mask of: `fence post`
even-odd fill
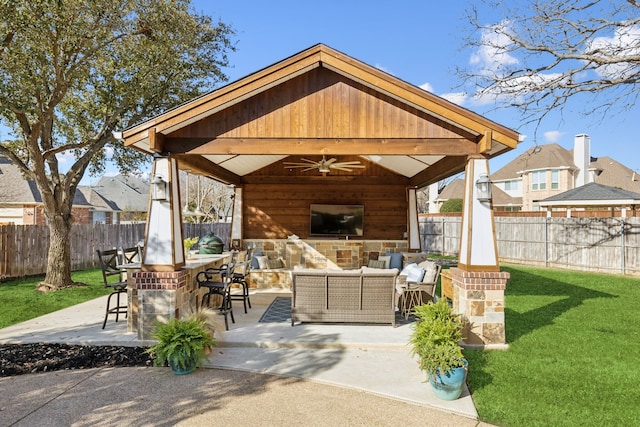
[[[443,217],[441,217],[442,226],[442,250],[441,254],[444,256],[446,254],[445,250],[446,250],[445,238],[446,240],[445,225],[445,218]]]
[[[625,223],[624,219],[622,220],[621,221],[620,227],[621,239],[621,266],[622,274],[625,274],[626,266],[625,260],[626,256],[626,252],[625,231]]]
[[[545,245],[544,254],[544,264],[546,268],[548,265],[548,217],[544,217],[544,247]]]

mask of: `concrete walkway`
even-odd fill
[[[110,425],[114,423],[132,425],[204,425],[221,421],[227,416],[279,425],[388,425],[378,408],[390,408],[382,413],[393,415],[387,419],[407,425],[480,425],[472,399],[466,388],[460,399],[452,402],[443,401],[435,397],[414,360],[409,355],[408,340],[410,325],[406,321],[396,327],[380,326],[300,324],[292,327],[289,322],[263,323],[257,322],[276,295],[289,296],[289,291],[253,291],[251,298],[253,307],[246,315],[239,303],[234,308],[236,323],[230,325],[230,331],[217,333],[218,344],[205,367],[188,376],[175,376],[166,368],[118,368],[68,371],[0,378],[0,426],[22,420],[16,425]],[[52,342],[99,345],[149,345],[137,340],[137,334],[126,333],[126,321],[109,321],[105,330],[101,329],[102,315],[106,302],[104,297],[0,330],[0,343]],[[310,412],[321,410],[323,417],[308,418]],[[44,415],[50,424],[35,422]],[[106,408],[115,404],[113,415]],[[352,417],[364,417],[361,422]],[[145,414],[144,420],[135,418]]]

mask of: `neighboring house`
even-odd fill
[[[75,223],[80,224],[102,223],[115,224],[121,221],[122,212],[135,212],[143,222],[146,218],[149,185],[141,180],[119,177],[106,177],[98,181],[108,180],[100,187],[78,186],[72,208]],[[11,223],[21,225],[46,225],[46,219],[44,215],[44,208],[41,195],[34,181],[25,179],[19,169],[7,158],[0,155],[0,223]]]
[[[519,197],[512,197],[496,185],[492,183],[492,199],[494,210],[499,211],[519,211],[523,200]],[[456,179],[444,188],[435,200],[437,208],[435,212],[439,212],[439,209],[446,200],[458,198],[463,200],[464,196],[464,179]]]
[[[586,135],[577,135],[574,140],[574,149],[568,150],[557,144],[538,145],[524,153],[490,176],[493,186],[493,203],[495,211],[540,211],[541,201],[592,182],[640,194],[640,177],[635,172],[609,157],[593,158],[590,154],[590,138]],[[463,197],[463,191],[452,196],[447,193],[448,197]],[[440,200],[445,191],[439,196]]]
[[[625,217],[627,210],[633,211],[633,216],[640,205],[640,193],[633,192],[626,190],[592,182],[545,199],[538,203],[542,207],[551,210],[560,208],[567,210],[567,216],[570,216],[571,209],[589,209],[587,208],[618,210],[622,211],[621,216]]]

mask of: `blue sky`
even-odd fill
[[[319,43],[325,44],[354,58],[381,69],[405,81],[452,100],[469,109],[485,116],[526,136],[525,140],[515,150],[491,160],[490,166],[492,173],[533,145],[555,142],[570,149],[575,135],[585,133],[591,136],[592,156],[609,156],[640,172],[640,138],[636,129],[640,112],[640,107],[618,112],[603,121],[578,114],[582,107],[579,102],[571,102],[563,113],[552,113],[542,124],[534,141],[534,125],[522,126],[519,116],[514,110],[493,110],[494,104],[473,104],[470,95],[474,88],[462,87],[453,71],[456,66],[467,66],[478,53],[464,48],[461,36],[469,25],[465,20],[465,8],[471,3],[461,1],[437,2],[398,0],[383,7],[380,3],[356,0],[346,1],[326,0],[322,2],[280,1],[235,1],[215,2],[208,0],[194,0],[193,5],[196,10],[232,26],[236,31],[237,50],[229,55],[231,67],[224,70],[230,81],[234,81]],[[488,23],[497,23],[502,19],[500,10],[481,10]],[[93,182],[98,178],[86,176],[82,184]]]

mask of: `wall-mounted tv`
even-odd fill
[[[310,234],[317,236],[363,236],[364,212],[364,205],[344,205],[322,204],[312,204],[310,207]]]

